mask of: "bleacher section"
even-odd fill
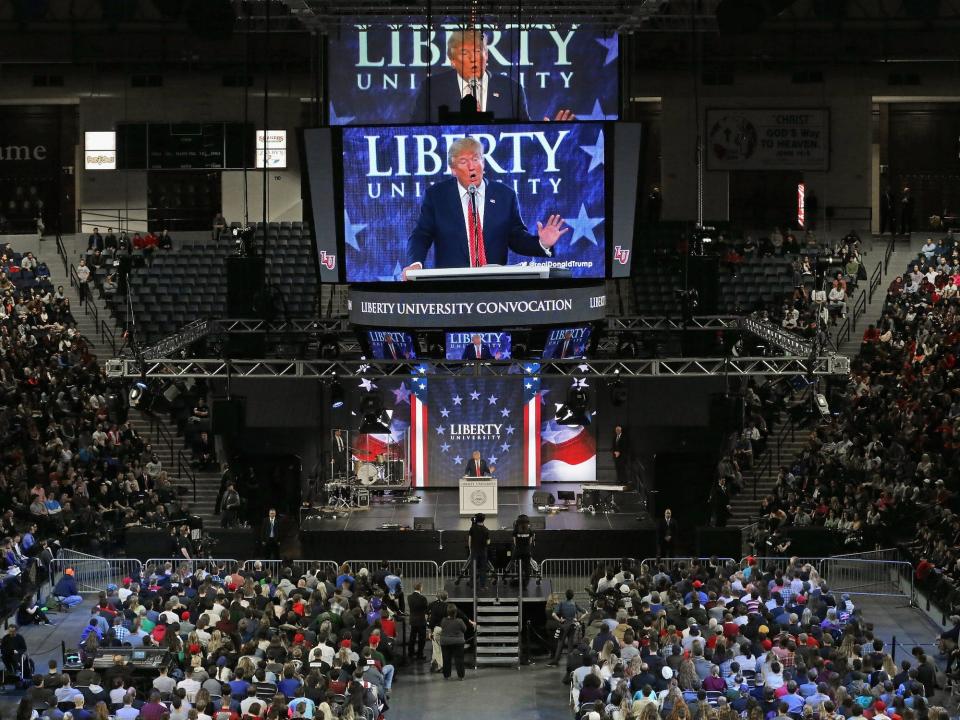
[[[227,235],[217,244],[211,239],[178,242],[174,238],[174,249],[170,251],[155,250],[149,265],[136,253],[129,280],[134,315],[143,341],[153,342],[173,333],[187,324],[201,317],[226,317],[227,285],[225,259],[237,252],[232,236]],[[266,254],[267,282],[282,293],[283,302],[275,302],[277,317],[305,317],[315,315],[317,286],[313,244],[308,223],[296,222],[269,223],[269,237]],[[127,326],[127,299],[118,295],[109,301],[110,309],[120,326]],[[255,246],[258,253],[264,249],[263,229],[257,225]]]
[[[768,256],[760,258],[754,258],[742,263],[735,275],[723,267],[720,276],[719,312],[732,314],[748,312],[763,309],[778,309],[785,299],[790,298],[796,285],[795,273],[792,267],[791,258],[785,257]]]

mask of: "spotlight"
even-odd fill
[[[362,398],[360,406],[360,412],[362,419],[358,431],[363,434],[378,433],[390,433],[390,413],[385,410],[382,399],[378,393],[369,393]]]
[[[628,391],[623,381],[617,378],[610,387],[612,405],[616,407],[621,407],[628,401]]]
[[[830,411],[827,399],[824,394],[818,392],[815,396],[816,405],[822,417],[826,418],[830,418]]]
[[[557,409],[556,416],[556,422],[561,425],[565,425],[582,426],[590,424],[591,421],[587,409],[589,397],[586,390],[578,385],[574,385],[568,392],[566,402]]]
[[[344,407],[345,397],[344,388],[339,380],[334,379],[330,388],[330,395],[331,407],[334,409],[338,409]]]
[[[129,392],[129,405],[132,407],[138,407],[141,400],[148,386],[143,381],[137,381]]]
[[[255,230],[254,226],[249,225],[241,229],[238,227],[233,228],[232,233],[235,240],[236,250],[236,254],[241,257],[254,256],[255,254],[254,248],[255,244]]]

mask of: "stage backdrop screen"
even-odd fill
[[[511,359],[511,334],[506,332],[472,331],[446,332],[446,360],[480,359]],[[474,336],[480,336],[479,353],[474,340]]]
[[[439,107],[446,104],[456,111],[461,81],[447,55],[448,42],[462,23],[436,23],[429,30],[424,23],[359,22],[341,25],[338,33],[329,36],[329,57],[337,59],[329,67],[329,124],[393,124],[437,121]],[[487,42],[486,81],[487,108],[500,120],[538,120],[555,117],[559,110],[570,110],[580,119],[616,119],[619,91],[618,37],[614,34],[583,25],[524,24],[522,28],[509,20],[499,23],[495,19],[486,30]]]
[[[549,330],[545,342],[543,354],[543,359],[585,358],[589,347],[592,326],[575,326],[577,327],[558,328]]]
[[[372,357],[376,359],[416,359],[416,347],[410,333],[387,330],[369,330],[366,335]]]
[[[604,123],[546,123],[473,126],[429,126],[344,128],[342,138],[343,160],[343,225],[346,277],[347,282],[399,281],[403,268],[417,258],[407,242],[419,222],[427,188],[446,181],[455,184],[447,163],[447,150],[455,140],[471,135],[483,145],[486,183],[501,183],[506,187],[485,192],[483,227],[488,229],[499,219],[503,228],[513,216],[512,197],[518,198],[519,215],[528,232],[536,234],[538,222],[546,223],[550,215],[559,214],[570,227],[553,248],[551,257],[527,257],[509,251],[506,264],[541,264],[568,269],[574,278],[604,277],[607,232],[605,183]],[[436,204],[432,217],[448,222],[439,230],[433,229],[434,238],[445,228],[449,239],[458,231],[466,245],[466,224],[454,194],[450,203]],[[437,267],[435,244],[425,256],[425,268]],[[497,241],[488,233],[485,239],[488,249]],[[463,222],[462,231],[453,230],[453,222]]]

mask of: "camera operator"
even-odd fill
[[[520,574],[518,580],[529,581],[532,571],[531,564],[532,548],[535,543],[535,534],[531,527],[528,515],[520,514],[514,524],[513,533],[513,543],[514,557],[517,563]]]
[[[580,626],[580,620],[587,612],[574,601],[574,593],[572,589],[566,589],[565,600],[561,601],[551,616],[559,625],[555,632],[556,648],[552,659],[547,665],[552,666],[557,666],[566,646],[566,653],[572,652],[576,644],[577,631]]]
[[[174,539],[174,556],[181,556],[187,560],[191,560],[194,553],[194,544],[190,536],[190,529],[188,525],[182,525],[179,530]]]

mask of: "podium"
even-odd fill
[[[498,486],[496,478],[486,477],[464,477],[459,480],[459,516],[472,516],[478,513],[483,513],[487,515],[496,515],[498,510],[497,488]]]

